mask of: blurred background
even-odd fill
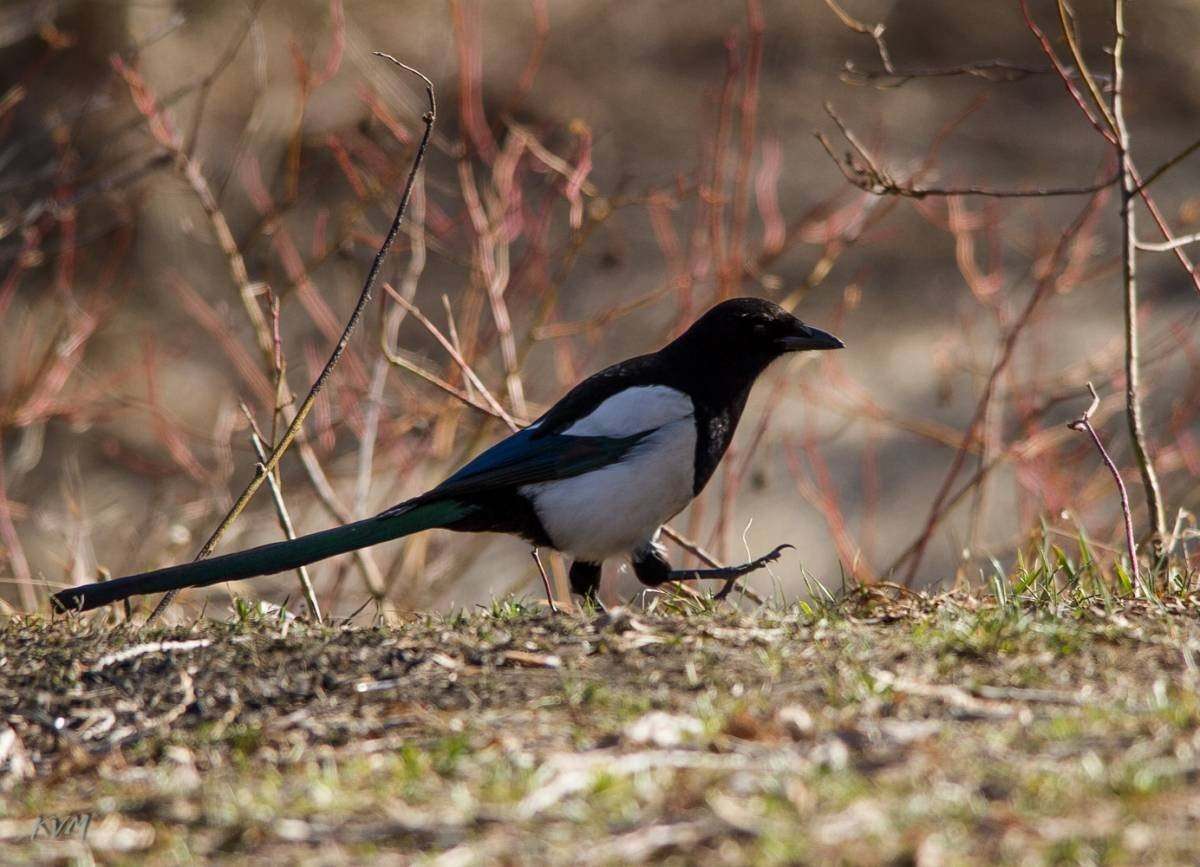
[[[781,363],[758,385],[731,452],[702,498],[672,525],[718,560],[739,561],[787,540],[798,548],[749,585],[791,598],[856,579],[935,587],[982,579],[1043,538],[1072,549],[1083,530],[1098,557],[1119,557],[1120,513],[1114,487],[1089,440],[1064,426],[1087,406],[1087,380],[1105,397],[1095,423],[1125,475],[1140,529],[1148,522],[1125,423],[1119,203],[1114,156],[1049,64],[1031,20],[1060,58],[1071,59],[1054,4],[946,0],[765,0],[761,2],[248,0],[242,2],[7,0],[0,11],[0,605],[28,611],[59,587],[191,559],[252,476],[255,459],[244,406],[268,439],[281,432],[337,340],[395,208],[424,124],[420,81],[371,53],[385,50],[431,77],[439,103],[435,132],[403,232],[349,350],[281,468],[282,496],[298,533],[367,515],[426,489],[507,430],[480,384],[511,418],[529,421],[580,378],[613,361],[660,347],[714,301],[739,293],[769,297],[847,341],[846,351]],[[1179,250],[1139,254],[1146,426],[1173,527],[1200,503],[1198,287]],[[373,597],[396,609],[481,603],[506,592],[539,593],[526,546],[512,539],[433,532],[311,567],[325,611],[344,616]],[[1200,12],[1190,0],[1130,5],[1126,93],[1134,159],[1144,175],[1194,142],[1198,129]],[[1200,156],[1172,167],[1152,188],[1159,215],[1177,236],[1200,231]],[[1101,89],[1111,86],[1112,3],[1074,2],[1077,42]],[[845,163],[852,146],[826,105],[877,166],[901,188],[1088,189],[1064,196],[892,195]],[[220,544],[223,551],[279,539],[283,531],[265,488]],[[238,585],[236,592],[301,606],[294,574]],[[230,586],[185,594],[182,611],[227,604]],[[608,598],[631,594],[637,582],[610,563]],[[1142,207],[1138,231],[1147,244],[1164,240]],[[473,383],[432,332],[436,328],[478,377]]]

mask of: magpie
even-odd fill
[[[572,559],[569,575],[572,592],[596,601],[605,559],[628,555],[637,578],[646,586],[700,578],[724,578],[726,594],[736,578],[771,562],[785,545],[743,566],[697,570],[673,570],[659,541],[660,528],[704,490],[731,441],[755,380],[777,357],[797,351],[838,349],[845,345],[835,336],[807,325],[772,301],[738,297],[713,306],[677,338],[658,351],[619,362],[583,380],[532,424],[489,448],[431,490],[367,519],[286,541],[113,580],[68,588],[53,596],[59,610],[86,610],[133,596],[278,573],[356,549],[433,528],[514,534],[537,547],[554,548]]]

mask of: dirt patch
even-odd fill
[[[1058,860],[1099,862],[1194,861],[1200,857],[1196,672],[1200,622],[1187,602],[1023,607],[955,595],[932,598],[861,593],[835,607],[764,610],[750,616],[707,609],[554,617],[512,601],[469,614],[426,616],[379,628],[319,628],[262,617],[144,633],[84,620],[12,620],[0,630],[0,772],[3,778],[0,861],[57,860],[86,847],[100,859],[166,863],[191,858],[310,858],[333,863],[379,856],[446,855],[456,863],[538,861],[616,863],[671,856],[691,862],[818,862],[837,857],[856,863]],[[28,840],[40,816],[90,815],[85,842],[74,826],[65,840]]]

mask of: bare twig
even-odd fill
[[[455,398],[464,404],[502,421],[509,422],[504,414],[485,403],[475,398],[470,392],[460,389],[442,378],[396,352],[392,351],[390,347],[384,347],[384,352],[389,363],[408,371]],[[516,420],[511,420],[514,425]]]
[[[538,547],[534,546],[532,549],[532,557],[537,567],[544,586],[547,601],[550,611],[556,614],[560,612],[554,598],[551,582],[548,576],[541,559]]]
[[[385,291],[432,335],[459,367],[465,377],[482,396],[488,407],[485,411],[502,419],[511,431],[517,431],[520,426],[513,416],[506,411],[483,383],[452,342],[413,304],[389,285],[385,283]],[[470,405],[474,406],[476,402],[464,393],[434,376],[421,370],[394,353],[385,344],[384,349],[392,363],[406,368],[452,394]]]
[[[999,60],[992,60],[941,67],[900,69],[894,66],[884,35],[886,28],[882,22],[868,25],[850,15],[834,0],[825,0],[826,4],[844,26],[852,31],[869,37],[874,41],[883,72],[857,69],[851,61],[845,62],[843,80],[849,83],[872,83],[881,88],[899,87],[914,79],[965,76],[977,77],[993,82],[1009,82],[1018,81],[1030,76],[1050,73],[1054,71],[1052,67],[1036,67]]]
[[[1152,242],[1136,241],[1135,244],[1136,249],[1148,252],[1169,252],[1186,245],[1200,241],[1200,233],[1194,233],[1189,235],[1177,237],[1169,241],[1159,242]]]
[[[302,465],[318,498],[330,516],[344,524],[352,522],[356,518],[348,507],[339,499],[323,469],[310,443],[298,436],[297,448]],[[384,594],[385,588],[384,578],[370,550],[366,549],[357,549],[352,554],[364,579],[369,592],[373,598],[380,598]]]
[[[366,517],[376,447],[383,406],[383,393],[389,368],[387,359],[381,358],[375,361],[367,397],[367,405],[363,421],[363,431],[360,441],[355,488],[354,507],[356,517]]]
[[[1178,153],[1167,160],[1145,177],[1134,190],[1134,194],[1140,194],[1169,170],[1173,168],[1195,152],[1200,149],[1200,138]]]
[[[554,322],[534,327],[533,332],[533,340],[555,340],[574,336],[592,330],[597,330],[677,291],[677,286],[669,282],[662,286],[632,300],[607,307],[596,316],[585,321]]]
[[[1103,97],[1097,82],[1086,62],[1076,36],[1072,13],[1064,0],[1057,0],[1057,8],[1059,13],[1061,29],[1080,75],[1095,105],[1113,137],[1119,137],[1118,124],[1114,111],[1110,109]],[[1114,63],[1114,103],[1120,86],[1118,64]],[[1124,37],[1118,24],[1117,39],[1119,43]],[[1114,52],[1121,49],[1114,47]]]
[[[1135,192],[1142,200],[1147,210],[1167,245],[1169,251],[1174,253],[1175,257],[1188,274],[1196,291],[1200,294],[1200,273],[1183,248],[1187,245],[1174,243],[1176,240],[1161,210],[1148,190],[1142,189],[1145,185],[1141,180],[1136,168],[1131,161],[1130,166],[1130,174],[1136,186]]]
[[[1075,82],[1075,78],[1058,57],[1047,36],[1034,19],[1028,7],[1028,0],[1019,0],[1023,16],[1028,28],[1037,40],[1043,52],[1051,62],[1070,96],[1095,130],[1117,149],[1118,145],[1116,133],[1094,114]],[[1165,240],[1170,244],[1174,238],[1160,210],[1139,176],[1131,161],[1128,170],[1137,185],[1134,189],[1142,199]],[[1187,272],[1196,290],[1200,293],[1200,274],[1180,245],[1172,248],[1176,258]]]
[[[1031,320],[1036,309],[1060,280],[1059,266],[1071,243],[1087,223],[1097,207],[1097,196],[1086,205],[1072,224],[1062,235],[1049,257],[1042,275],[1024,308],[1016,318],[1004,339],[998,358],[989,375],[982,395],[967,431],[936,496],[920,536],[883,574],[887,575],[908,560],[909,566],[904,582],[907,587],[914,579],[927,546],[937,525],[944,515],[953,482],[962,468],[968,452],[966,444],[974,441],[993,390],[1012,358],[1018,339]]]
[[[731,288],[738,285],[737,281],[744,272],[746,256],[746,227],[749,208],[750,171],[755,152],[756,128],[765,25],[763,11],[759,0],[747,0],[746,5],[748,31],[744,85],[738,109],[740,118],[737,152],[731,201],[732,213],[728,259],[718,266],[724,279]]]
[[[942,519],[999,468],[1004,465],[1016,461],[1029,461],[1046,453],[1060,444],[1065,434],[1061,436],[1059,430],[1047,430],[1038,436],[1024,441],[1011,443],[987,463],[979,467],[960,487],[955,493],[947,497],[940,511],[938,519]],[[903,551],[898,555],[891,566],[884,570],[884,574],[892,573],[907,561],[926,538],[923,534],[915,540]]]
[[[219,540],[241,513],[295,439],[302,425],[345,350],[368,302],[384,261],[399,232],[417,173],[424,156],[436,117],[436,100],[432,83],[425,75],[384,53],[375,53],[425,81],[429,110],[424,116],[425,129],[414,158],[397,211],[387,234],[374,259],[357,302],[333,351],[285,432],[266,461],[257,465],[254,477],[198,554],[196,560],[202,559],[210,554]],[[169,605],[178,591],[169,591],[146,621],[151,624]]]
[[[1119,491],[1126,535],[1126,545],[1135,586],[1140,586],[1140,574],[1133,523],[1127,490],[1119,471],[1100,439],[1091,421],[1093,415],[1100,403],[1100,399],[1092,383],[1088,382],[1087,387],[1092,397],[1092,402],[1080,418],[1067,424],[1069,428],[1088,433],[1092,439],[1103,461],[1114,478]]]
[[[882,168],[827,102],[825,109],[857,156],[848,152],[840,158],[826,136],[819,132],[814,135],[848,182],[867,192],[882,196],[896,196],[917,199],[933,197],[977,196],[997,198],[1033,198],[1089,195],[1114,185],[1121,179],[1119,173],[1094,184],[1074,186],[1009,189],[974,186],[952,188],[918,187],[898,182]]]
[[[1124,0],[1113,0],[1115,40],[1112,56],[1113,82],[1112,111],[1121,179],[1122,252],[1126,351],[1126,409],[1134,453],[1142,478],[1155,546],[1161,546],[1166,538],[1165,510],[1158,478],[1147,446],[1141,410],[1137,275],[1136,270],[1136,214],[1133,206],[1138,187],[1136,175],[1130,153],[1130,137],[1124,114],[1124,58],[1125,36]]]
[[[844,26],[857,33],[868,36],[874,40],[879,57],[886,73],[893,75],[897,74],[891,59],[889,50],[883,37],[886,29],[883,23],[879,22],[874,25],[868,25],[850,15],[834,0],[825,0],[826,5],[839,19]]]
[[[257,299],[261,286],[252,282],[244,259],[225,216],[199,162],[188,154],[181,136],[173,127],[163,108],[140,74],[117,57],[111,63],[126,82],[136,106],[145,119],[151,135],[173,158],[177,169],[195,195],[209,221],[218,245],[225,257],[233,280],[254,330],[259,349],[270,368],[272,353],[270,328]]]
[[[878,578],[864,558],[862,547],[853,537],[847,526],[846,521],[836,496],[828,469],[819,455],[810,435],[802,445],[811,465],[814,479],[810,479],[800,463],[799,455],[793,443],[787,442],[786,453],[789,470],[804,500],[819,510],[830,531],[842,565],[858,583],[868,585],[877,583]]]
[[[214,194],[199,165],[182,146],[164,113],[174,98],[157,103],[140,75],[120,64],[117,69],[127,81],[134,99],[155,138],[173,158],[207,215],[220,248],[226,257],[229,269],[253,328],[258,346],[265,359],[266,367],[275,371],[278,410],[290,404],[293,399],[285,379],[278,337],[262,312],[257,298],[266,288],[261,284],[251,282],[244,259]],[[338,508],[330,488],[320,483],[324,478],[311,448],[301,441],[301,457],[319,495],[332,514],[344,523],[354,519],[347,510]],[[378,569],[368,552],[355,552],[355,559],[372,594],[382,593],[383,583]],[[219,73],[215,69],[205,83],[213,79]]]
[[[842,80],[848,84],[869,84],[879,89],[898,88],[916,79],[931,78],[944,78],[961,76],[976,77],[992,83],[1006,83],[1020,81],[1028,77],[1053,73],[1053,68],[1048,66],[1032,66],[1000,60],[988,60],[941,67],[895,68],[891,70],[867,70],[859,68],[851,60],[844,63]]]
[[[555,154],[544,145],[529,128],[521,125],[511,118],[505,117],[504,121],[511,134],[518,136],[522,140],[524,148],[547,168],[562,176],[565,181],[569,181],[578,171],[564,159]],[[589,197],[598,197],[601,193],[594,183],[585,179],[579,184],[580,192]]]
[[[283,497],[276,470],[266,476],[280,526],[288,540],[297,538],[295,529]],[[320,625],[322,619],[316,595],[306,566],[300,566],[296,571],[307,606],[314,621]],[[267,454],[260,432],[248,407],[242,404],[241,408],[251,427],[251,443],[261,463],[267,461]]]
[[[1077,86],[1072,74],[1058,57],[1049,39],[1034,18],[1028,6],[1028,0],[1019,0],[1023,17],[1028,28],[1035,38],[1062,81],[1069,95],[1096,131],[1111,143],[1115,144],[1115,137],[1111,129],[1104,125],[1095,115]]]
[[[498,154],[492,172],[496,196],[489,198],[490,208],[485,208],[475,181],[471,163],[464,159],[459,162],[460,183],[467,211],[476,235],[476,257],[499,339],[505,372],[505,386],[514,414],[525,414],[525,398],[518,368],[518,357],[511,318],[505,297],[511,275],[511,258],[508,213],[512,203],[512,188],[515,172],[524,146],[522,138],[514,137]]]
[[[258,16],[265,0],[253,0],[248,6],[245,26],[240,28],[217,62],[213,73],[208,74],[199,85],[199,89],[195,96],[192,122],[183,150],[189,157],[194,156],[201,123],[209,97],[219,76],[234,60],[246,38],[258,22]]]

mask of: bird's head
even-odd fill
[[[695,357],[707,357],[715,361],[730,361],[736,359],[761,369],[779,356],[792,352],[843,348],[843,342],[833,335],[808,325],[775,303],[758,298],[735,298],[716,305],[701,316],[675,343]]]

